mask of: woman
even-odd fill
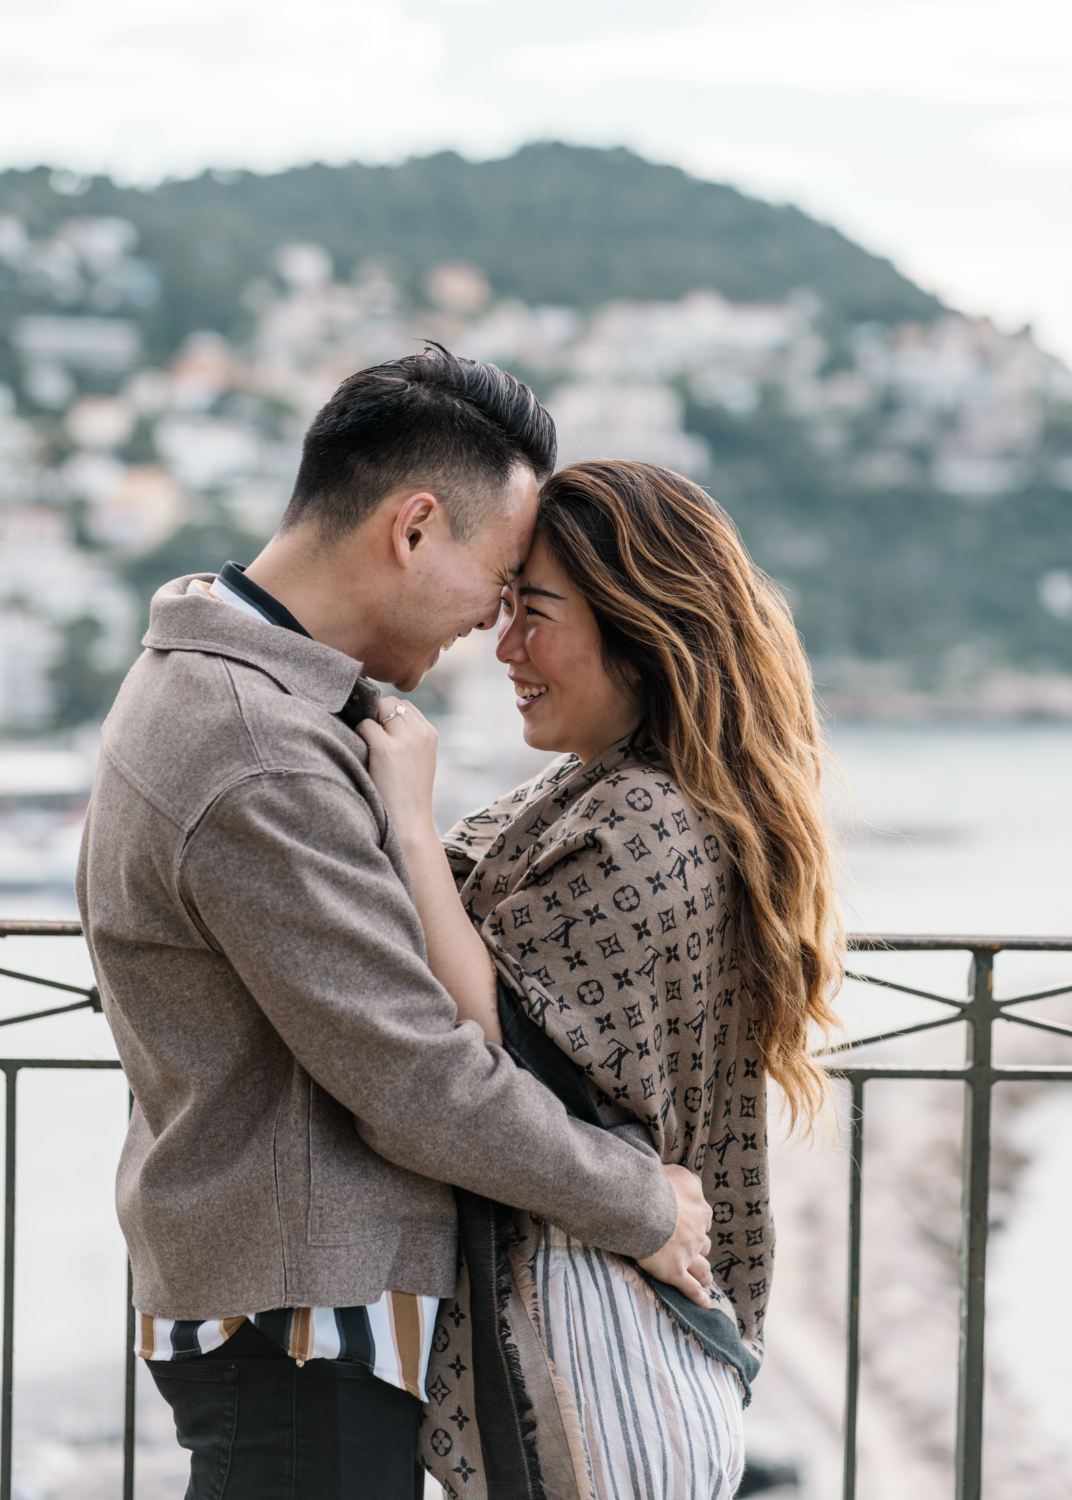
[[[748,560],[728,519],[698,486],[666,470],[640,463],[590,462],[563,469],[543,487],[535,542],[520,577],[504,590],[498,656],[508,667],[529,745],[565,753],[538,777],[460,822],[440,844],[430,814],[435,735],[416,711],[385,699],[381,725],[364,724],[372,771],[404,844],[432,967],[468,1019],[537,1074],[576,1113],[700,1174],[713,1216],[711,1262],[693,1265],[692,1302],[622,1258],[579,1243],[531,1215],[458,1193],[464,1255],[456,1301],[442,1304],[434,1342],[422,1458],[448,1493],[502,1500],[720,1500],[733,1494],[742,1470],[741,1409],[758,1366],[774,1245],[767,1184],[765,1075],[781,1084],[794,1120],[821,1107],[825,1078],[808,1053],[809,1026],[834,1024],[828,1002],[841,974],[831,861],[819,795],[821,749],[807,665],[782,598]]]

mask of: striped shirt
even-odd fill
[[[378,1377],[426,1402],[426,1376],[439,1303],[437,1298],[386,1290],[375,1303],[347,1308],[301,1308],[279,1309],[219,1320],[177,1321],[137,1314],[136,1354],[141,1358],[162,1361],[178,1360],[208,1353],[222,1346],[248,1319],[300,1364],[315,1358],[358,1360]]]
[[[436,1297],[386,1290],[372,1305],[341,1308],[285,1308],[239,1315],[220,1320],[169,1320],[137,1312],[135,1353],[146,1360],[172,1361],[202,1355],[222,1346],[248,1319],[301,1365],[310,1359],[344,1359],[362,1362],[379,1378],[427,1402],[426,1378],[439,1301]],[[195,579],[186,592],[203,592],[253,616],[307,635],[300,623],[274,598],[246,577],[239,566],[228,561],[212,585]]]

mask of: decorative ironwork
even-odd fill
[[[957,1419],[955,1459],[956,1500],[981,1500],[986,1257],[990,1160],[992,1088],[999,1082],[1072,1081],[1072,1065],[998,1067],[992,1062],[994,1022],[1001,1021],[1072,1038],[1072,1026],[1017,1014],[1011,1007],[1072,993],[1072,984],[996,1001],[993,991],[994,959],[1003,951],[1072,953],[1072,938],[1005,938],[962,936],[853,935],[848,946],[855,952],[963,951],[971,955],[967,999],[954,998],[863,973],[849,972],[848,979],[944,1005],[949,1015],[869,1036],[818,1053],[851,1088],[848,1305],[843,1500],[856,1500],[856,1464],[860,1358],[860,1287],[865,1085],[890,1079],[930,1079],[959,1082],[965,1085]],[[0,1363],[0,1500],[11,1500],[17,1113],[17,1078],[22,1069],[120,1069],[117,1060],[1,1058],[6,1087],[5,1192],[2,1348]],[[964,1022],[968,1033],[964,1066],[924,1067],[846,1063],[836,1060],[850,1051]],[[122,1500],[134,1500],[135,1396],[134,1314],[129,1263]],[[102,1010],[96,986],[85,988],[2,968],[0,975],[80,995],[77,1003],[0,1019],[0,1027],[83,1009]],[[0,936],[82,936],[78,922],[0,922]]]
[[[117,1060],[4,1058],[0,1062],[5,1079],[5,1136],[3,1270],[3,1311],[0,1362],[0,1500],[12,1500],[12,1426],[14,1375],[14,1294],[16,1203],[17,1094],[18,1074],[25,1069],[120,1070],[121,1064]],[[128,1260],[122,1500],[134,1500],[136,1358],[132,1276]],[[0,969],[0,975],[80,995],[85,998],[69,1005],[1,1019],[0,1027],[84,1009],[102,1011],[97,987],[83,988],[14,970]],[[0,936],[47,936],[82,937],[80,922],[1,921]]]
[[[992,1089],[999,1082],[1072,1081],[1072,1066],[995,1067],[992,1060],[994,1023],[1000,1020],[1072,1038],[1072,1027],[1015,1014],[1011,1007],[1072,992],[1072,984],[1002,1000],[993,998],[994,957],[1003,951],[1072,953],[1072,938],[852,935],[849,948],[858,952],[962,951],[972,954],[966,1000],[900,985],[874,975],[850,973],[847,978],[942,1004],[953,1012],[944,1017],[859,1039],[817,1054],[831,1059],[847,1051],[964,1022],[967,1030],[965,1064],[961,1067],[904,1067],[888,1065],[834,1065],[832,1070],[849,1083],[852,1093],[851,1112],[847,1360],[844,1443],[843,1500],[856,1500],[860,1343],[860,1286],[865,1084],[894,1079],[933,1079],[964,1082],[965,1108],[962,1142],[962,1176],[957,1423],[955,1441],[956,1500],[982,1500],[982,1471],[986,1249],[988,1232]]]

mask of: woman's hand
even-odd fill
[[[437,754],[437,732],[418,709],[411,703],[389,696],[381,699],[379,720],[364,719],[356,727],[369,749],[369,773],[404,844],[411,838],[425,839],[430,832],[439,844],[434,825],[432,796]]]
[[[401,841],[418,914],[425,932],[429,967],[454,1000],[460,1020],[476,1020],[490,1042],[502,1044],[502,1033],[498,1017],[496,975],[487,948],[463,909],[433,818],[432,798],[437,746],[437,732],[413,705],[389,696],[381,700],[379,721],[365,719],[356,728],[369,747],[369,771]]]
[[[710,1307],[709,1288],[714,1280],[707,1258],[712,1245],[708,1233],[712,1219],[712,1210],[704,1198],[699,1176],[680,1165],[663,1165],[676,1197],[678,1206],[678,1221],[673,1235],[659,1251],[637,1264],[655,1278],[676,1287],[700,1307]]]

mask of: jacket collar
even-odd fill
[[[264,672],[291,694],[311,701],[353,725],[364,717],[376,717],[380,693],[373,683],[361,676],[360,664],[337,650],[271,622],[252,617],[198,591],[187,595],[186,590],[195,577],[211,584],[215,574],[188,575],[163,585],[152,598],[149,628],[141,643],[151,650],[204,652],[243,662]]]

